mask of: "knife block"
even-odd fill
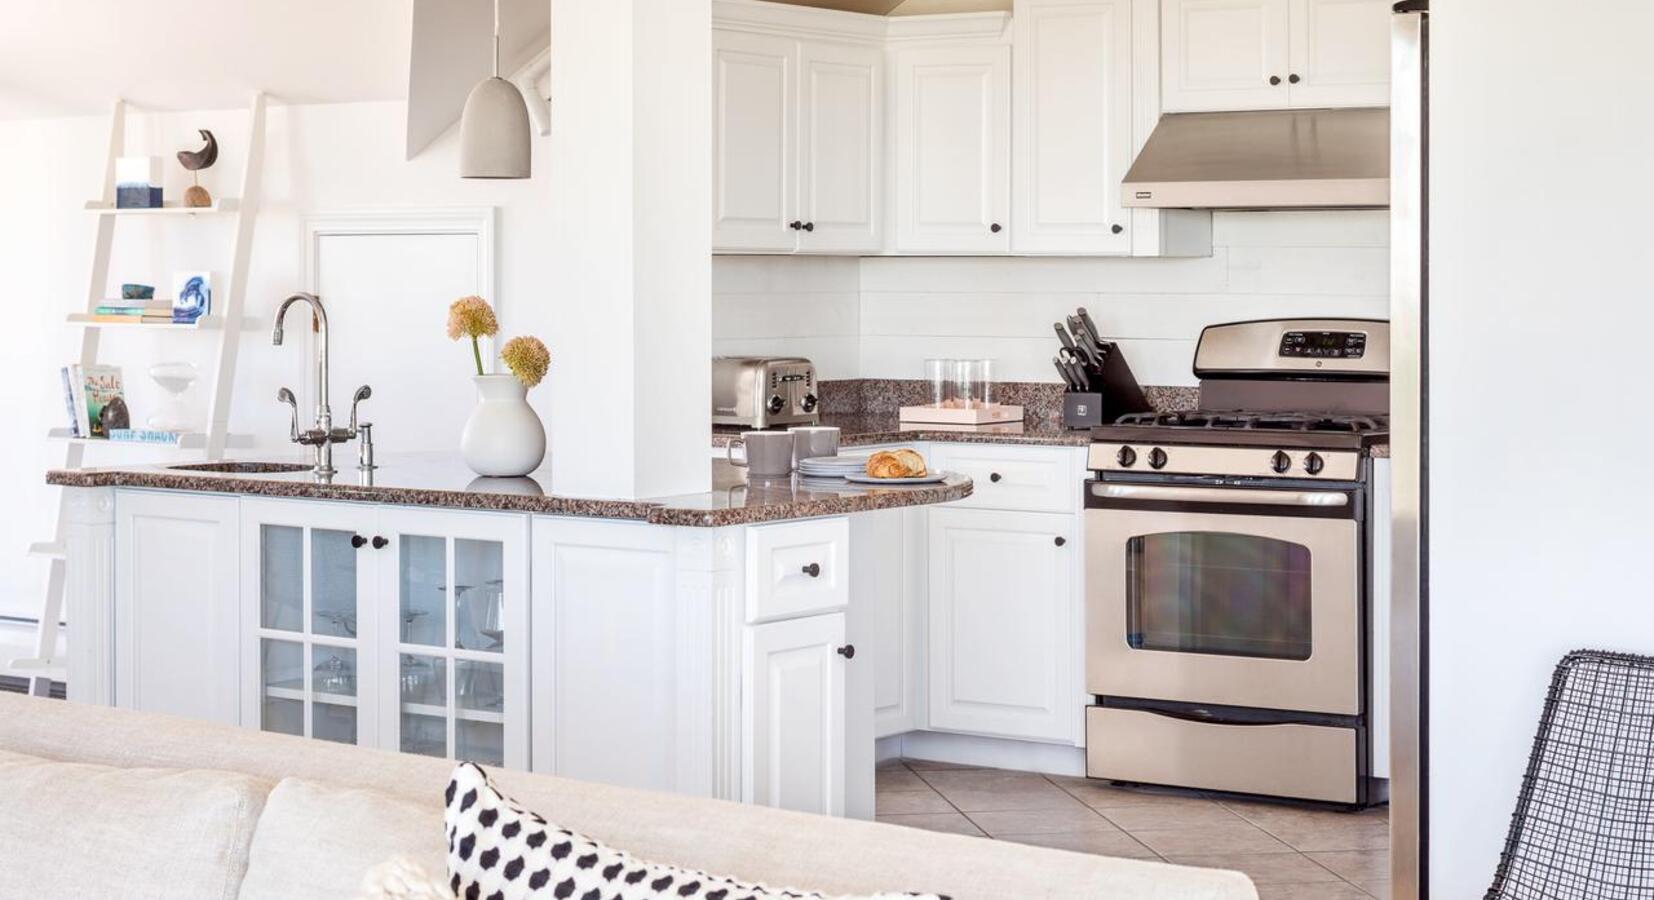
[[[1062,422],[1064,427],[1072,429],[1083,429],[1103,424],[1103,394],[1094,392],[1066,392],[1063,396]]]

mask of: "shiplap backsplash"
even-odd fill
[[[1193,259],[1067,258],[905,258],[717,257],[714,266],[714,348],[718,353],[797,354],[815,359],[822,377],[919,378],[927,356],[993,357],[1001,380],[1056,381],[1050,362],[1058,345],[1050,325],[1085,305],[1106,336],[1119,341],[1141,382],[1152,384],[1193,384],[1192,355],[1201,327],[1217,322],[1285,316],[1388,317],[1388,217],[1385,211],[1319,211],[1315,212],[1222,212],[1215,215],[1213,256]]]

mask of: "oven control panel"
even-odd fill
[[[1356,480],[1359,470],[1359,453],[1351,451],[1195,446],[1163,446],[1098,442],[1089,446],[1087,467],[1094,471],[1134,472],[1148,474],[1211,475],[1272,478],[1307,478],[1348,481]]]
[[[1361,359],[1366,353],[1367,336],[1365,332],[1345,331],[1287,331],[1282,334],[1278,355],[1282,357],[1300,357],[1350,359]]]

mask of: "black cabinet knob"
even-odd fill
[[[1324,459],[1317,453],[1311,452],[1304,458],[1304,468],[1307,473],[1311,475],[1318,475],[1324,470],[1325,464]]]
[[[994,483],[999,483],[1002,479],[1002,474],[995,472],[990,473],[989,480]]]
[[[819,563],[812,563],[802,567],[801,571],[810,577],[814,578],[819,577],[821,569]]]
[[[1299,75],[1294,73],[1289,75],[1288,81],[1292,84],[1296,84],[1300,83],[1301,79]]]
[[[803,229],[803,223],[796,220],[788,224],[789,228],[796,231]]]
[[[802,229],[807,232],[813,232],[815,228],[814,222],[807,222],[802,225]]]
[[[1270,466],[1275,473],[1283,474],[1289,471],[1291,467],[1291,457],[1283,451],[1278,451],[1271,457]]]
[[[372,545],[374,549],[378,550],[388,546],[389,542],[387,539],[382,536],[374,536],[372,539]]]
[[[851,643],[836,649],[837,653],[847,659],[853,659],[856,653],[855,648]]]
[[[1277,86],[1281,83],[1281,79],[1279,76],[1273,75],[1269,79],[1269,84],[1272,86]]]
[[[1111,226],[1111,233],[1115,234],[1119,234],[1123,232],[1123,226],[1119,224],[1115,224]]]
[[[1122,446],[1118,452],[1116,458],[1119,465],[1126,468],[1134,466],[1137,460],[1137,453],[1132,447],[1126,446]]]
[[[359,534],[357,535],[352,535],[350,541],[353,548],[359,549],[367,544],[367,539]]]
[[[1160,448],[1153,448],[1149,455],[1149,464],[1152,468],[1157,470],[1165,467],[1168,461],[1168,457],[1165,451]]]
[[[1065,546],[1067,542],[1066,538],[1061,536],[1054,537],[1054,542],[1055,546],[1060,547]]]
[[[997,234],[1002,231],[1002,227],[999,223],[995,223],[990,225],[990,231]]]

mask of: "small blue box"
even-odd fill
[[[143,184],[134,185],[117,185],[116,196],[116,208],[121,209],[162,208],[162,187]]]

